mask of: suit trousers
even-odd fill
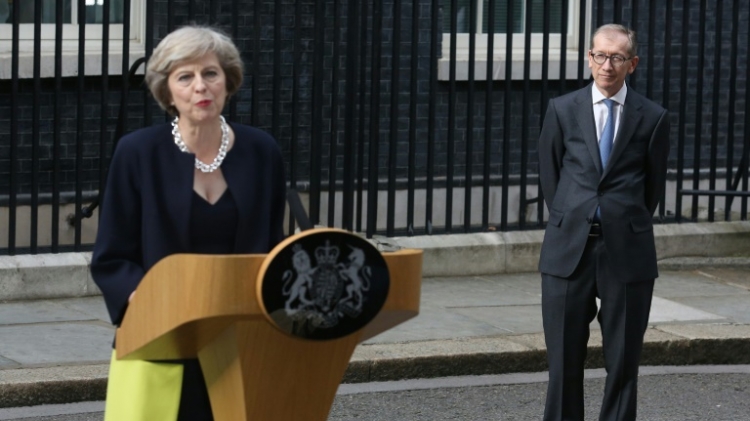
[[[584,421],[583,372],[590,332],[589,325],[596,316],[601,328],[605,366],[607,375],[600,417],[600,421],[623,421],[636,419],[638,369],[645,331],[647,327],[654,284],[654,279],[638,282],[627,283],[619,281],[616,273],[612,273],[608,264],[608,251],[602,236],[590,236],[579,264],[571,277],[566,279],[542,273],[542,302],[543,324],[549,364],[549,380],[544,421]],[[601,300],[600,308],[597,312],[596,297]]]

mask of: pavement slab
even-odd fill
[[[85,314],[90,319],[100,320],[109,323],[110,321],[110,317],[105,304],[101,296],[94,296],[92,297],[71,298],[61,301],[61,305],[72,310]]]
[[[732,338],[743,339],[750,339],[750,325],[745,324],[725,323],[705,323],[707,324],[673,325],[664,325],[656,327],[658,330],[667,333],[680,337],[688,339],[728,339]]]
[[[96,362],[105,362],[110,359],[112,342],[114,335],[114,329],[106,326],[82,323],[53,323],[51,324],[37,324],[0,327],[0,355],[24,365],[59,364],[90,364]]]
[[[475,307],[501,305],[537,304],[541,302],[540,297],[523,289],[519,285],[526,286],[531,278],[535,279],[539,276],[532,274],[527,274],[523,276],[514,275],[512,279],[492,278],[488,277],[444,278],[424,279],[422,286],[422,303],[443,307]]]
[[[661,271],[659,278],[655,281],[654,294],[660,297],[670,299],[675,298],[696,296],[700,297],[711,296],[721,296],[734,294],[740,292],[746,292],[743,288],[719,281],[718,279],[698,270],[679,272],[677,271]]]
[[[96,319],[85,312],[66,306],[61,301],[43,300],[38,301],[24,302],[12,302],[0,306],[0,326],[9,325],[27,324],[53,322],[78,321],[82,321]],[[102,301],[100,297],[98,301]]]
[[[15,368],[20,367],[21,364],[19,362],[8,359],[4,357],[0,356],[0,369],[11,368]]]
[[[372,338],[364,343],[386,343],[420,341],[432,339],[450,339],[502,334],[508,332],[489,324],[480,322],[470,317],[441,308],[437,308],[426,306],[421,309],[418,316],[398,326]]]
[[[719,296],[693,297],[680,298],[674,300],[688,307],[713,313],[719,315],[737,323],[750,323],[750,293],[738,293],[733,295]]]
[[[656,296],[653,296],[649,320],[649,324],[670,322],[691,321],[714,320],[722,320],[726,318],[723,316],[700,310],[690,306]]]
[[[509,334],[532,333],[542,331],[541,305],[514,305],[512,306],[492,306],[455,308],[453,311],[477,321],[491,325]]]
[[[709,268],[696,271],[702,275],[730,286],[741,288],[750,291],[750,276],[748,276],[748,270],[736,268]]]

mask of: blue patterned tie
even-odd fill
[[[614,101],[610,99],[604,99],[603,101],[608,110],[608,116],[603,130],[600,137],[599,148],[600,146],[600,155],[602,163],[602,172],[605,169],[610,155],[614,138],[615,126],[613,109]]]
[[[602,163],[602,173],[606,167],[612,148],[614,137],[615,126],[613,109],[614,101],[610,99],[604,99],[603,101],[608,110],[608,116],[603,130],[601,134],[599,144],[601,161]],[[595,221],[600,221],[601,219],[599,206],[596,208]]]

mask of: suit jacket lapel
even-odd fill
[[[179,244],[183,250],[188,250],[190,246],[189,236],[190,234],[190,221],[193,196],[194,170],[195,155],[181,152],[176,146],[171,148],[172,160],[175,164],[173,175],[174,179],[169,184],[169,189],[166,193],[167,203],[171,216],[176,224],[176,232],[179,238]]]
[[[632,138],[639,123],[642,117],[641,109],[642,104],[636,93],[630,88],[626,97],[623,111],[621,115],[621,119],[617,133],[615,137],[613,148],[608,161],[608,164],[602,175],[602,179],[608,174]]]
[[[575,114],[577,122],[579,126],[585,142],[591,155],[593,161],[600,174],[602,173],[602,168],[595,122],[593,111],[593,105],[591,91],[591,83],[587,88],[580,90],[574,101],[578,110]]]
[[[236,204],[239,216],[234,251],[240,253],[246,253],[250,249],[253,238],[248,235],[251,219],[254,213],[253,207],[258,204],[252,203],[252,198],[257,197],[255,184],[249,175],[253,172],[247,168],[254,168],[253,163],[248,161],[247,157],[252,157],[252,153],[245,150],[246,145],[239,139],[240,135],[238,129],[234,124],[230,123],[235,135],[235,143],[223,162],[222,171],[228,187]]]
[[[194,155],[182,152],[174,145],[169,124],[164,124],[157,134],[159,141],[153,156],[148,157],[158,164],[153,166],[146,174],[150,174],[156,187],[154,200],[158,203],[151,203],[147,205],[154,207],[156,212],[162,215],[161,223],[171,225],[167,232],[172,232],[175,238],[170,239],[170,243],[176,243],[179,251],[187,251],[190,245],[189,238],[189,230],[190,212],[192,201],[194,172]]]

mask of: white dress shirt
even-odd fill
[[[600,138],[608,117],[608,109],[603,100],[607,98],[597,88],[595,82],[592,85],[592,95],[593,111],[595,120],[597,137],[598,141]],[[627,92],[627,84],[623,84],[622,88],[613,96],[609,98],[614,101],[613,107],[615,127],[614,136],[616,140],[619,127],[620,119]]]

